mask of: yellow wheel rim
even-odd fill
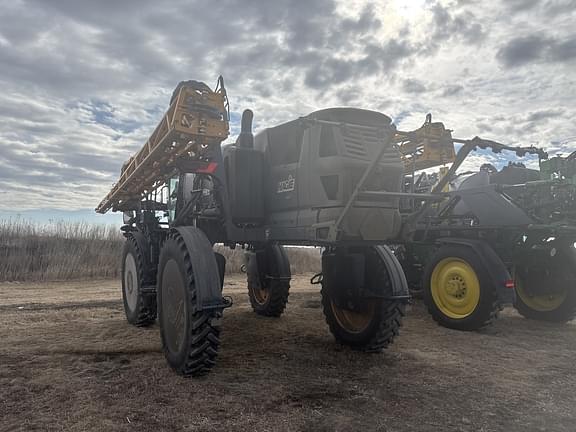
[[[340,327],[351,333],[360,333],[366,329],[370,324],[376,310],[374,302],[370,302],[362,311],[356,311],[340,308],[331,300],[331,306],[334,316]]]
[[[458,258],[452,257],[441,260],[434,269],[431,278],[431,292],[434,303],[443,314],[453,319],[462,319],[467,317],[473,313],[479,303],[480,297],[480,284],[477,275],[471,266],[465,261]]]
[[[523,285],[522,279],[516,276],[515,285],[516,293],[525,305],[534,310],[540,312],[549,312],[555,310],[560,307],[565,300],[568,294],[568,290],[565,288],[562,292],[540,295],[533,295],[526,291]]]

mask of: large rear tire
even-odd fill
[[[188,376],[199,376],[205,374],[214,366],[219,347],[220,322],[222,317],[222,311],[218,309],[196,310],[197,294],[195,280],[195,272],[204,272],[213,270],[213,274],[209,275],[210,283],[220,285],[220,278],[216,262],[206,268],[193,268],[190,254],[182,237],[176,232],[171,232],[164,243],[160,256],[158,280],[158,305],[160,329],[164,353],[168,363],[177,373]],[[208,244],[208,254],[214,257]]]
[[[453,245],[444,245],[436,252],[426,266],[423,279],[423,289],[424,300],[430,314],[437,323],[445,327],[458,330],[469,331],[476,330],[488,325],[496,318],[499,311],[499,306],[497,288],[490,276],[489,270],[477,254],[468,247]]]
[[[133,236],[129,235],[126,240],[123,251],[122,260],[122,286],[123,302],[126,319],[130,324],[141,327],[152,325],[156,319],[157,312],[156,297],[155,292],[144,292],[148,262],[145,257],[145,251],[142,250]]]
[[[247,268],[247,276],[248,292],[250,301],[253,311],[262,316],[275,317],[279,317],[284,311],[288,300],[290,284],[290,267],[288,258],[284,249],[281,245],[271,244],[263,251],[252,253],[250,260],[256,260],[248,263]]]
[[[324,277],[322,281],[322,288],[321,292],[323,311],[330,331],[338,342],[354,349],[369,352],[380,352],[390,344],[399,333],[402,318],[404,314],[405,302],[402,300],[386,299],[393,295],[393,287],[398,275],[392,275],[373,246],[369,248],[361,248],[361,252],[365,254],[366,260],[365,274],[370,285],[378,287],[382,289],[381,295],[376,298],[350,298],[348,306],[339,305],[335,298],[334,289]],[[402,272],[399,262],[392,272]],[[406,283],[402,273],[401,279]]]
[[[576,316],[576,290],[574,287],[563,285],[563,287],[556,292],[548,294],[541,294],[535,295],[530,293],[526,286],[526,282],[516,273],[515,278],[516,298],[514,306],[519,313],[526,318],[536,320],[552,322],[563,323],[573,320]],[[552,286],[556,286],[563,282],[552,279],[547,282]]]

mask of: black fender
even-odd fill
[[[182,226],[173,228],[183,239],[189,254],[194,272],[194,280],[196,291],[196,304],[197,310],[225,308],[227,304],[222,297],[222,287],[220,277],[220,270],[213,250],[212,245],[202,230],[191,226]]]
[[[476,253],[488,270],[490,277],[497,288],[498,299],[501,304],[506,304],[513,303],[515,299],[515,291],[507,284],[513,279],[507,267],[498,255],[489,244],[484,241],[475,239],[449,238],[439,238],[436,243],[439,245],[449,244],[463,246],[470,248]]]
[[[331,291],[331,296],[335,299],[340,298],[340,301],[346,301],[346,297],[353,296],[376,298],[383,298],[389,300],[397,300],[408,301],[410,297],[408,285],[404,272],[398,259],[388,247],[383,245],[376,245],[368,247],[375,252],[380,266],[382,263],[389,278],[389,284],[372,283],[368,280],[367,269],[366,255],[367,248],[356,248],[355,252],[344,248],[338,251],[332,250],[322,254],[322,275],[323,287]]]
[[[389,247],[384,245],[378,245],[374,247],[385,266],[392,282],[392,295],[387,297],[387,299],[402,300],[408,300],[410,297],[409,289],[406,277],[400,262]]]
[[[255,277],[253,276],[283,279],[291,279],[291,272],[289,259],[285,249],[282,245],[270,243],[272,244],[267,244],[265,248],[246,252],[246,266],[248,277]],[[274,262],[277,270],[274,274],[268,274],[269,263],[270,261]]]

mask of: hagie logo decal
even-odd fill
[[[287,179],[286,180],[282,180],[278,182],[277,191],[277,193],[283,193],[293,191],[295,190],[295,178],[290,174],[289,174]]]

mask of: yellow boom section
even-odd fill
[[[154,190],[172,174],[175,160],[184,159],[199,161],[207,160],[204,156],[209,153],[212,147],[221,143],[229,134],[226,92],[220,78],[218,88],[213,91],[205,84],[193,81],[182,82],[177,87],[169,108],[148,140],[141,149],[124,164],[118,181],[96,208],[97,213],[105,213],[109,210],[130,210],[130,206],[136,204],[148,193]]]
[[[416,171],[454,162],[455,156],[454,142],[452,138],[451,131],[445,128],[443,123],[438,122],[432,123],[430,114],[428,115],[425,123],[419,129],[409,132],[397,132],[396,139],[406,171]]]

